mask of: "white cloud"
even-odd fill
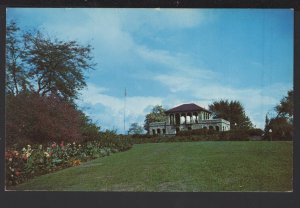
[[[82,95],[80,100],[79,105],[82,106],[88,105],[95,112],[93,115],[89,115],[95,120],[99,120],[100,124],[106,128],[110,128],[115,127],[120,130],[123,129],[124,107],[124,98],[116,97],[105,94],[103,93],[108,92],[107,89],[99,87],[93,84],[88,83],[88,87],[81,93]],[[158,104],[162,104],[163,98],[147,96],[148,97],[136,96],[127,96],[126,99],[126,115],[127,125],[134,122],[143,123],[145,115],[150,112],[146,110]],[[102,109],[95,109],[100,108]]]
[[[263,88],[234,88],[230,86],[222,85],[216,82],[212,81],[202,82],[197,78],[186,76],[182,74],[178,75],[167,75],[166,74],[155,77],[156,80],[161,82],[164,85],[169,88],[170,92],[176,93],[187,94],[194,98],[195,102],[207,108],[213,101],[217,101],[221,99],[237,100],[241,102],[245,109],[246,113],[257,127],[263,128],[264,124],[264,117],[267,112],[273,109],[275,105],[279,103],[280,99],[284,96],[289,89],[291,89],[291,86],[282,84],[274,84],[270,86]]]

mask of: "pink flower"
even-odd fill
[[[60,145],[60,147],[64,147],[64,141],[62,141]]]

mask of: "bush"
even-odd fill
[[[95,158],[107,156],[113,153],[125,151],[131,148],[132,144],[129,138],[113,138],[109,136],[93,141],[89,141],[84,143],[78,144],[75,142],[66,144],[62,141],[59,145],[55,142],[50,143],[46,146],[36,144],[32,146],[28,145],[20,150],[7,150],[5,155],[6,167],[6,185],[9,186],[18,184],[30,178],[64,168],[72,166],[80,165],[82,161],[86,161]]]
[[[27,144],[35,144],[37,143],[44,144],[50,141],[59,142],[63,140],[68,142],[72,142],[74,141],[79,142],[83,140],[82,133],[80,129],[82,122],[80,112],[76,110],[74,106],[68,102],[64,102],[55,96],[43,97],[37,94],[29,93],[23,93],[15,96],[7,96],[6,115],[6,128],[7,134],[6,141],[8,147],[12,147],[19,148]]]
[[[262,129],[256,128],[255,129],[251,129],[247,130],[247,132],[249,135],[250,136],[262,136],[264,132]]]

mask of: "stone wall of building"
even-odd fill
[[[190,123],[186,124],[174,125],[169,124],[169,122],[156,122],[150,123],[150,135],[157,135],[155,134],[162,135],[175,135],[177,131],[185,131],[197,129],[212,129],[218,131],[226,131],[230,130],[230,122],[223,119],[210,119],[206,120],[202,120],[197,123]]]

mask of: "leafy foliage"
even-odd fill
[[[149,134],[149,124],[153,122],[162,122],[167,120],[165,112],[166,111],[161,105],[157,105],[153,107],[152,111],[148,114],[146,116],[144,123],[144,128]]]
[[[74,106],[67,102],[63,102],[55,96],[43,97],[37,94],[27,93],[21,93],[16,96],[7,96],[6,115],[6,124],[7,138],[6,136],[7,145],[10,146],[14,144],[23,145],[27,143],[46,143],[50,141],[54,141],[59,142],[63,140],[71,142],[83,140],[82,133],[80,130],[82,122],[80,113],[74,108]]]
[[[84,46],[74,41],[64,41],[53,38],[46,37],[42,32],[38,31],[34,33],[28,32],[21,32],[16,23],[13,21],[8,24],[6,36],[7,40],[6,49],[6,69],[7,73],[6,81],[7,93],[10,94],[16,95],[23,91],[30,90],[31,92],[35,92],[43,96],[48,95],[53,95],[64,100],[73,101],[77,98],[79,91],[86,86],[84,72],[89,69],[92,69],[95,64],[93,63],[91,54],[92,48],[90,45]]]
[[[265,139],[268,140],[292,140],[293,136],[293,116],[294,110],[293,101],[294,103],[293,94],[293,90],[290,90],[284,98],[282,98],[279,104],[275,106],[275,109],[278,115],[274,118],[268,118],[267,114],[266,116],[265,125]]]
[[[130,126],[129,131],[128,129],[128,134],[133,134],[138,135],[143,134],[143,127],[141,126],[137,123],[132,123]]]
[[[271,119],[268,126],[268,129],[272,129],[272,132],[268,132],[266,136],[266,139],[271,140],[292,140],[293,134],[293,125],[290,123],[289,123],[287,119],[283,117],[277,117]]]
[[[74,142],[65,144],[63,140],[59,144],[55,142],[50,143],[46,146],[34,144],[33,146],[27,145],[21,149],[7,150],[5,155],[6,173],[6,185],[9,186],[19,184],[31,178],[68,167],[80,165],[82,162],[100,157],[104,157],[117,152],[125,151],[131,148],[132,144],[129,139],[112,137],[105,138],[101,138],[97,140],[83,143],[78,143]]]
[[[46,38],[40,31],[35,34],[28,33],[24,35],[24,40],[26,43],[26,51],[24,51],[26,56],[24,59],[26,66],[29,70],[30,79],[36,82],[37,86],[36,92],[41,95],[54,95],[62,98],[65,100],[72,100],[77,97],[78,91],[87,85],[86,84],[84,78],[84,70],[91,69],[94,64],[91,63],[92,58],[90,54],[92,49],[90,45],[82,46],[75,41],[63,41],[56,39]]]
[[[293,90],[289,90],[287,94],[289,94],[283,98],[282,99],[279,104],[275,107],[276,112],[278,113],[278,117],[287,118],[292,124],[293,120],[294,105],[293,93],[294,95]]]
[[[23,44],[22,43],[22,38],[20,33],[20,29],[17,25],[16,22],[13,21],[8,24],[6,32],[6,93],[9,94],[16,95],[20,93],[22,91],[27,89],[28,81],[28,75],[27,71],[24,70],[24,62],[23,64],[24,53],[23,53],[25,49]]]
[[[216,101],[212,103],[214,104],[209,105],[209,110],[213,112],[214,119],[215,118],[222,118],[229,121],[230,123],[230,128],[233,129],[237,129],[235,128],[242,129],[249,129],[253,127],[252,123],[249,118],[246,114],[243,105],[238,101],[219,100],[221,101]]]

